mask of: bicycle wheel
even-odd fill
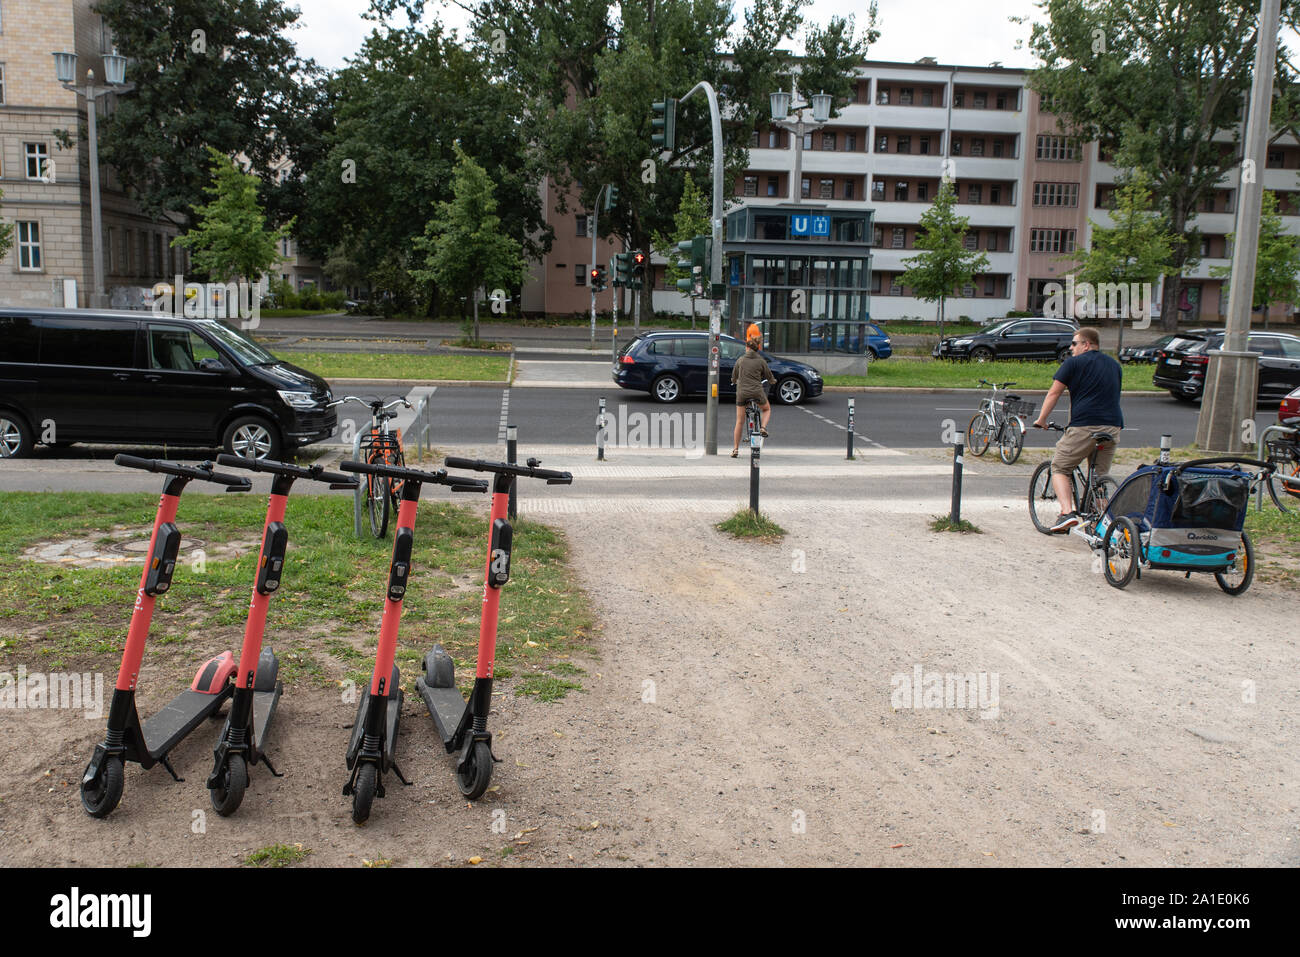
[[[1241,533],[1241,542],[1234,565],[1222,572],[1215,572],[1215,579],[1223,591],[1232,596],[1240,595],[1248,589],[1253,579],[1255,560],[1251,538],[1244,529]]]
[[[984,413],[977,413],[972,419],[968,427],[966,435],[968,452],[976,456],[984,455],[989,446],[993,429],[993,423],[990,417]]]
[[[1287,459],[1271,454],[1268,461],[1274,466],[1274,471],[1270,474],[1267,484],[1270,497],[1278,509],[1284,512],[1300,509],[1300,459],[1293,455]]]
[[[368,512],[371,531],[374,537],[381,538],[385,537],[389,516],[389,480],[382,476],[369,475],[367,480]],[[376,462],[383,462],[378,457]]]
[[[1081,503],[1080,508],[1081,513],[1090,521],[1095,521],[1099,520],[1112,499],[1118,487],[1118,483],[1113,478],[1105,477],[1096,482],[1086,503]]]
[[[1103,545],[1104,562],[1103,569],[1107,582],[1114,587],[1122,589],[1130,583],[1136,574],[1140,558],[1140,540],[1138,531],[1132,520],[1127,517],[1121,517],[1108,529]]]
[[[1011,416],[1004,421],[999,434],[999,454],[1002,461],[1006,464],[1014,464],[1018,459],[1022,451],[1025,437],[1025,428],[1019,417]]]

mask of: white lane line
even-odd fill
[[[834,421],[803,406],[798,406],[799,410],[815,417],[834,428],[847,432],[848,430],[846,425]],[[859,432],[855,429],[855,440],[860,440],[878,449],[886,449],[886,447],[873,439]]]
[[[510,389],[506,388],[503,392],[497,442],[505,442],[507,439],[507,426]]]

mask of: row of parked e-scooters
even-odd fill
[[[263,644],[270,598],[281,586],[289,540],[285,520],[289,492],[297,480],[325,483],[332,489],[356,489],[357,477],[279,462],[222,455],[196,466],[118,454],[116,464],[166,475],[109,713],[105,740],[96,747],[81,781],[82,805],[91,816],[103,819],[117,807],[123,794],[125,762],[134,762],[146,769],[160,763],[176,781],[182,781],[169,761],[170,750],[229,701],[230,706],[214,751],[213,767],[206,782],[213,808],[223,816],[235,813],[244,798],[251,766],[262,763],[273,776],[281,776],[265,754],[266,741],[283,689],[275,653]],[[191,684],[151,718],[142,722],[136,709],[135,694],[156,599],[170,590],[182,537],[175,523],[181,494],[190,481],[212,482],[234,492],[251,490],[249,478],[215,471],[215,464],[271,475],[271,491],[239,660],[228,650],[203,663]],[[461,794],[473,801],[487,791],[495,760],[487,721],[490,709],[501,589],[509,579],[513,532],[507,513],[510,494],[518,477],[541,479],[550,484],[572,484],[571,473],[541,469],[535,458],[523,465],[448,457],[445,467],[494,474],[476,675],[468,701],[456,690],[453,659],[436,643],[426,656],[416,686],[427,706],[446,753],[455,755],[455,777]],[[411,571],[416,510],[423,485],[447,485],[452,492],[484,492],[489,482],[440,469],[433,472],[375,463],[344,461],[342,471],[380,475],[401,482],[401,497],[372,679],[362,693],[345,758],[349,776],[342,795],[352,797],[352,819],[359,824],[368,820],[375,796],[385,797],[384,776],[391,772],[408,785],[395,757],[403,695],[395,655],[400,618]]]

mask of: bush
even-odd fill
[[[321,296],[315,285],[309,284],[304,286],[298,296],[299,302],[299,308],[309,310],[317,310],[322,308],[322,301]]]
[[[343,309],[346,298],[345,292],[341,290],[336,290],[321,294],[322,307],[330,309],[339,310]]]

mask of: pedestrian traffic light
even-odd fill
[[[637,250],[632,253],[632,262],[630,287],[634,289],[639,289],[643,288],[646,271],[647,256],[642,250]]]
[[[651,139],[653,145],[671,153],[675,150],[675,119],[677,100],[672,98],[666,99],[652,103],[652,135]]]
[[[589,284],[595,293],[603,291],[607,288],[607,271],[605,266],[593,266],[589,271]]]
[[[617,205],[619,192],[618,186],[608,185],[606,188],[606,196],[604,206],[604,211],[610,211]]]
[[[690,259],[679,260],[676,265],[680,269],[689,269],[691,273],[690,279],[678,279],[676,285],[679,290],[695,297],[703,297],[707,291],[705,287],[711,256],[712,239],[705,236],[695,236],[691,240],[679,242],[677,246],[679,253],[690,255]]]
[[[613,259],[613,285],[617,287],[630,285],[632,277],[632,253],[624,252],[616,254]]]

